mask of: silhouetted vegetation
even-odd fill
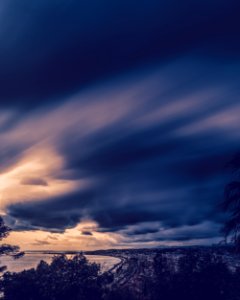
[[[73,300],[77,299],[88,300],[102,299],[104,292],[104,287],[108,282],[110,278],[105,275],[100,275],[100,266],[94,263],[89,263],[83,255],[80,254],[71,259],[69,259],[63,255],[54,257],[51,264],[41,261],[36,269],[27,270],[20,273],[8,273],[4,274],[2,285],[5,297],[3,298],[6,300],[18,300],[22,299],[27,300],[54,300],[69,299]]]
[[[20,251],[18,246],[14,246],[6,244],[0,244],[0,257],[4,255],[6,255],[10,256],[14,259],[17,259],[21,257],[24,253]],[[5,225],[3,220],[0,216],[0,241],[1,241],[8,236],[11,230],[10,228]],[[0,273],[4,271],[7,268],[4,266],[0,266]]]
[[[232,298],[231,291],[232,279],[235,275],[231,273],[226,264],[223,262],[221,257],[209,254],[201,256],[192,254],[187,256],[182,257],[179,262],[178,271],[172,278],[171,288],[170,295],[171,295],[170,299],[174,299],[174,298],[190,300],[211,299],[219,299],[217,300],[226,299],[239,299],[237,298]]]
[[[4,293],[4,300],[59,300],[63,299],[80,300],[102,299],[107,300],[204,300],[212,299],[223,300],[240,300],[240,268],[230,269],[222,255],[210,251],[208,252],[189,251],[186,255],[181,255],[175,260],[170,256],[163,253],[159,253],[154,257],[152,273],[141,279],[141,285],[137,287],[133,284],[123,286],[114,284],[113,278],[108,272],[101,274],[100,270],[100,266],[94,263],[89,263],[84,256],[80,254],[71,259],[63,255],[55,257],[50,265],[42,261],[37,268],[19,273],[5,273],[2,282],[2,286]]]
[[[222,230],[224,234],[226,240],[230,236],[232,241],[235,246],[238,252],[240,249],[240,154],[237,154],[231,161],[229,164],[230,167],[233,172],[233,180],[226,185],[224,193],[223,210],[228,213],[228,218],[224,225]]]
[[[175,266],[172,260],[161,254],[158,254],[154,260],[154,276],[149,276],[149,278],[145,278],[140,292],[129,289],[118,289],[112,292],[108,296],[108,300],[117,299],[122,300],[126,299],[137,300],[157,300],[161,299],[166,300],[219,300],[240,300],[240,288],[239,284],[240,280],[240,269],[233,270],[231,271],[223,260],[221,256],[210,253],[202,255],[198,253],[190,253],[179,258],[178,262]]]

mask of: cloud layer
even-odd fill
[[[5,216],[6,221],[17,231],[40,230],[60,234],[88,220],[98,225],[93,229],[82,228],[81,237],[90,240],[109,233],[109,246],[133,246],[179,243],[210,243],[219,240],[219,229],[224,219],[217,207],[222,198],[223,186],[229,178],[224,166],[240,148],[239,117],[240,110],[239,99],[240,60],[239,53],[239,23],[237,13],[239,5],[236,1],[181,1],[173,0],[165,4],[155,1],[143,1],[137,5],[130,1],[113,2],[107,0],[102,2],[66,1],[12,1],[2,1],[0,9],[1,21],[0,78],[1,82],[0,99],[0,210]],[[35,245],[49,245],[49,239],[36,239]]]
[[[46,0],[38,1],[23,0],[20,4],[17,0],[3,1],[1,3],[1,32],[0,69],[1,90],[0,94],[1,106],[23,107],[27,108],[39,106],[49,103],[49,97],[53,101],[59,102],[65,95],[78,90],[80,85],[85,85],[136,66],[159,60],[164,61],[179,56],[179,54],[197,49],[207,56],[237,56],[239,52],[239,39],[235,38],[239,35],[239,2],[232,0],[227,2],[223,0],[195,1],[186,0],[182,1],[172,0],[165,3],[156,0],[136,2],[124,0],[113,2],[109,0],[99,1],[54,1],[50,3]]]
[[[11,149],[10,153],[15,153],[20,138],[23,149],[16,156],[6,158],[9,163],[4,164],[2,178],[15,178],[15,194],[6,194],[4,208],[8,215],[8,219],[16,230],[40,229],[55,232],[61,232],[76,225],[87,218],[98,223],[98,232],[113,232],[120,233],[124,236],[140,236],[135,241],[183,241],[212,238],[219,236],[218,230],[223,219],[216,206],[221,201],[223,188],[227,179],[224,168],[227,162],[239,148],[239,115],[240,107],[236,99],[238,76],[227,65],[223,74],[219,75],[214,66],[209,74],[210,66],[203,66],[185,57],[165,67],[160,66],[153,69],[145,69],[129,78],[120,78],[94,87],[74,96],[64,103],[45,112],[36,111],[28,115],[15,126],[2,133],[7,145]],[[200,80],[193,77],[193,69],[206,75]],[[225,84],[218,85],[214,83],[216,77]],[[18,192],[18,188],[26,192],[22,196]],[[157,222],[158,226],[153,229],[150,225]],[[23,171],[17,171],[21,166]]]

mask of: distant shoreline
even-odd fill
[[[132,252],[139,253],[143,252],[145,253],[150,252],[148,253],[159,252],[170,252],[181,251],[196,250],[200,249],[205,250],[226,250],[233,251],[234,249],[233,245],[228,244],[226,245],[209,245],[211,246],[205,245],[198,246],[192,245],[194,246],[178,246],[150,248],[143,248],[113,249],[109,249],[87,250],[25,250],[24,252],[27,254],[31,254],[35,253],[42,254],[59,254],[74,255],[82,253],[82,254],[89,255],[109,255],[109,253],[113,253],[116,254],[121,252],[122,253],[127,253]]]

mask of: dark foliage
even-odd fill
[[[230,273],[229,269],[219,256],[209,254],[201,256],[196,255],[192,254],[193,255],[182,257],[179,262],[179,269],[173,278],[172,293],[172,298],[177,297],[179,299],[191,300],[214,299],[222,300],[233,299],[239,299],[237,298],[232,298],[231,291],[232,278],[234,275]]]
[[[224,261],[223,256],[211,251],[207,252],[189,251],[189,253],[182,255],[181,253],[179,258],[160,253],[155,256],[153,264],[153,273],[145,278],[142,282],[142,286],[137,288],[132,284],[123,286],[119,285],[112,285],[112,278],[106,274],[101,274],[99,266],[100,265],[89,263],[83,255],[77,255],[73,259],[69,259],[65,256],[58,256],[54,258],[51,265],[41,261],[36,270],[33,269],[19,273],[5,273],[3,280],[3,286],[5,295],[4,300],[59,300],[63,299],[80,300],[96,300],[100,299],[109,300],[210,300],[216,299],[219,300],[240,300],[240,268],[231,271]]]
[[[24,253],[20,251],[18,246],[14,246],[5,244],[0,244],[0,256],[6,255],[10,256],[14,259],[17,259],[24,255]],[[0,216],[0,241],[8,236],[11,230],[10,228],[5,225],[3,220]],[[4,271],[7,268],[4,266],[0,266],[0,273]]]
[[[239,285],[240,279],[240,269],[236,269],[235,271],[230,271],[226,264],[223,260],[221,256],[211,253],[202,254],[191,252],[189,254],[181,256],[178,262],[174,267],[172,260],[164,255],[160,254],[156,256],[154,262],[155,276],[147,278],[145,282],[148,290],[140,293],[125,289],[121,290],[120,288],[109,295],[109,300],[116,299],[122,300],[126,299],[133,300],[207,300],[240,300],[240,289]]]
[[[238,154],[230,161],[229,166],[233,173],[233,177],[234,177],[232,181],[226,185],[224,193],[224,200],[222,204],[223,209],[228,215],[227,221],[225,223],[222,229],[222,231],[225,237],[225,241],[230,236],[232,241],[234,244],[237,251],[240,251],[240,154]]]
[[[85,300],[95,300],[102,299],[104,292],[104,287],[110,279],[105,276],[100,274],[100,266],[94,263],[89,263],[85,257],[81,254],[80,254],[71,259],[69,259],[63,255],[54,257],[51,264],[41,261],[36,269],[27,270],[20,273],[5,273],[3,280],[3,288],[5,296],[4,300],[18,300],[22,299],[27,300],[54,300],[69,299],[73,300],[78,299]]]

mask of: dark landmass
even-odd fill
[[[179,259],[184,256],[188,257],[192,256],[203,257],[210,255],[213,257],[220,257],[226,264],[230,270],[236,270],[236,268],[240,267],[240,255],[236,253],[234,246],[224,245],[215,245],[211,246],[200,246],[178,247],[149,248],[137,249],[111,249],[105,250],[83,251],[27,251],[32,253],[61,254],[70,254],[74,255],[80,253],[87,255],[112,256],[120,259],[121,261],[107,272],[112,275],[114,279],[111,285],[111,289],[128,288],[135,291],[137,293],[142,294],[142,288],[143,290],[145,280],[154,277],[155,271],[156,257],[161,256],[165,257],[167,260],[169,265],[172,265],[175,271],[177,271]]]
[[[7,275],[3,284],[6,295],[4,300],[17,300],[23,283],[25,287],[22,292],[26,300],[30,300],[35,291],[32,286],[37,284],[40,295],[36,300],[53,300],[56,295],[54,291],[63,288],[57,299],[65,299],[70,292],[75,296],[68,299],[107,300],[177,300],[206,300],[210,299],[227,300],[240,300],[240,255],[234,247],[226,245],[216,245],[212,246],[172,247],[145,249],[115,249],[88,251],[27,251],[27,253],[35,253],[56,254],[51,265],[41,262],[36,271],[30,270],[19,274]],[[83,255],[113,256],[120,259],[119,263],[106,272],[100,272],[100,266],[95,264],[89,264]],[[81,282],[89,281],[89,290]],[[65,254],[73,254],[73,260],[67,258]],[[42,290],[46,291],[47,297],[42,295]],[[80,290],[85,296],[79,296]],[[96,291],[92,293],[93,285]],[[30,293],[26,297],[26,290]],[[16,292],[12,298],[12,291]]]
[[[121,259],[121,262],[108,271],[113,274],[114,280],[112,288],[128,288],[135,291],[136,293],[143,294],[144,283],[146,279],[153,278],[155,274],[156,262],[156,257],[162,256],[165,257],[169,265],[173,266],[174,270],[177,271],[178,267],[179,259],[184,256],[188,257],[192,256],[199,257],[205,257],[209,255],[212,257],[221,257],[222,261],[228,266],[229,270],[235,271],[240,265],[240,255],[236,253],[234,247],[226,245],[221,246],[215,245],[217,246],[202,246],[180,247],[171,247],[148,249],[115,249],[103,250],[87,251],[83,254],[92,255],[114,256]]]

